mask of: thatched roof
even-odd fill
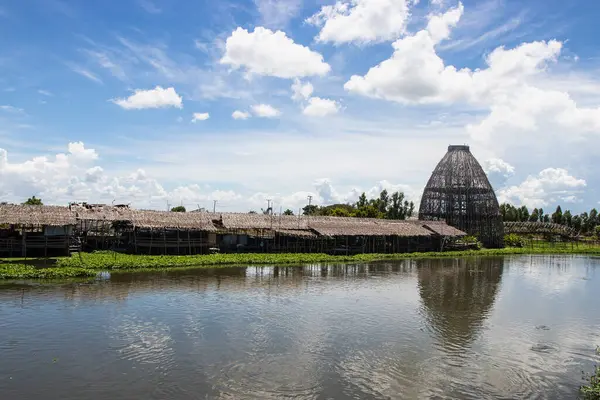
[[[192,213],[178,212],[156,211],[146,211],[132,210],[130,220],[134,227],[147,228],[170,229],[197,230],[213,232],[217,230],[213,224],[209,216],[205,213]]]
[[[71,213],[67,207],[38,205],[20,205],[4,204],[0,206],[0,224],[4,224],[28,226],[63,226],[75,224],[75,216]]]
[[[307,217],[303,216],[292,216],[282,215],[278,216],[261,214],[237,213],[203,213],[210,216],[213,221],[219,221],[215,223],[226,229],[273,229],[277,228],[282,229],[307,229]]]
[[[431,232],[418,225],[405,222],[392,222],[388,220],[372,219],[325,217],[322,219],[314,216],[309,222],[309,227],[321,235],[328,236],[402,236],[406,237],[427,236],[431,236]]]
[[[297,229],[280,229],[276,228],[274,229],[275,233],[286,236],[294,237],[307,238],[315,238],[319,236],[311,230]]]
[[[444,221],[429,221],[409,220],[408,222],[417,224],[439,235],[449,237],[455,237],[466,236],[466,233],[456,228],[449,225]]]
[[[319,235],[331,237],[340,236],[401,236],[406,237],[429,236],[436,234],[447,236],[461,236],[465,233],[449,226],[444,221],[406,221],[360,218],[312,216],[279,216],[259,214],[191,212],[187,213],[147,210],[136,210],[121,206],[77,204],[73,204],[68,207],[44,206],[0,205],[0,224],[51,226],[75,225],[77,221],[128,222],[134,227],[153,229],[172,229],[231,232],[236,231],[255,231],[259,230],[306,238]]]

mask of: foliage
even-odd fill
[[[38,198],[37,199],[35,195],[27,199],[28,200],[23,203],[25,205],[43,205],[43,204],[42,200]]]
[[[422,258],[487,256],[497,256],[527,254],[577,254],[600,255],[600,246],[594,245],[585,246],[559,245],[547,243],[539,243],[521,248],[488,249],[438,252],[382,254],[362,254],[350,256],[335,256],[324,254],[290,253],[276,254],[265,253],[221,254],[186,256],[164,256],[130,255],[105,251],[77,254],[70,257],[58,257],[54,267],[38,269],[31,265],[26,265],[27,259],[12,259],[10,263],[4,263],[0,258],[0,279],[44,279],[86,277],[94,277],[101,271],[121,272],[147,270],[158,270],[176,268],[213,267],[229,265],[292,265],[316,263],[332,263],[365,262]],[[477,240],[472,236],[468,241]]]
[[[476,236],[465,236],[460,238],[455,242],[458,244],[464,245],[475,249],[479,249],[483,248],[481,243]]]
[[[595,235],[597,226],[600,226],[600,216],[596,208],[592,209],[588,212],[584,212],[578,215],[573,215],[570,210],[563,211],[559,204],[552,215],[545,214],[543,208],[535,208],[529,213],[528,209],[525,205],[518,208],[508,203],[500,204],[500,210],[504,222],[550,222],[567,226],[573,229],[583,235]]]
[[[286,209],[283,213],[283,215],[288,215],[293,216],[294,214],[294,212],[290,209]]]
[[[308,205],[303,208],[303,215],[309,215],[351,217],[373,218],[403,220],[411,217],[414,213],[415,207],[414,203],[405,199],[404,193],[400,192],[395,192],[390,195],[387,190],[383,190],[379,195],[379,197],[374,199],[368,199],[365,192],[361,194],[356,203],[352,204],[336,204],[325,206]]]
[[[36,268],[30,265],[18,264],[4,264],[0,263],[0,279],[51,279],[62,278],[85,277],[92,277],[97,275],[97,271],[86,268],[76,267],[44,268]]]
[[[581,394],[583,399],[588,400],[600,400],[600,366],[597,365],[594,372],[588,376],[584,376],[584,380],[589,381],[589,384],[583,385],[580,389]],[[600,355],[600,347],[596,350]]]
[[[595,228],[595,235],[599,240],[600,238],[600,225],[597,225]]]
[[[182,205],[174,207],[171,210],[171,212],[186,212],[186,208]]]
[[[504,238],[504,244],[509,247],[522,247],[526,244],[523,238],[517,234],[511,233],[512,234],[505,235]]]

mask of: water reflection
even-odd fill
[[[495,258],[475,259],[464,259],[438,260],[424,262],[418,270],[418,282],[419,292],[429,325],[436,335],[440,344],[448,351],[461,351],[472,342],[478,333],[492,309],[501,283],[504,262],[504,258]]]
[[[580,370],[592,366],[594,344],[600,344],[600,315],[597,311],[600,260],[580,257],[524,257],[427,260],[348,265],[308,265],[297,267],[224,268],[121,275],[114,275],[105,281],[58,285],[0,286],[0,399],[144,399],[253,398],[257,399],[444,398],[572,398],[580,382]]]

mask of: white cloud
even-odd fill
[[[548,62],[555,61],[562,47],[562,43],[556,41],[524,43],[513,49],[497,48],[484,59],[489,68],[474,70],[468,68],[458,69],[451,65],[446,65],[436,52],[436,44],[449,37],[451,27],[457,24],[463,11],[461,3],[457,8],[451,9],[444,14],[431,16],[427,28],[393,43],[394,52],[392,57],[371,68],[365,76],[354,75],[344,86],[346,90],[369,97],[380,98],[406,104],[422,104],[433,103],[450,104],[458,102],[466,102],[478,106],[494,104],[496,100],[504,98],[524,86],[527,78],[542,72]]]
[[[296,101],[301,100],[305,100],[309,98],[312,94],[314,89],[312,84],[310,82],[302,83],[299,79],[295,79],[291,87],[293,94],[291,98]]]
[[[235,110],[232,114],[232,118],[238,120],[238,119],[245,120],[251,117],[250,113],[248,112],[237,110]]]
[[[339,111],[340,107],[338,103],[333,100],[316,97],[311,97],[308,102],[308,104],[303,110],[303,114],[308,116],[319,117],[323,117],[329,115],[335,114]]]
[[[38,93],[43,95],[46,96],[51,97],[54,95],[50,92],[45,90],[40,89],[39,91],[38,89]]]
[[[341,0],[332,5],[323,6],[319,12],[307,19],[308,22],[322,28],[315,40],[321,42],[346,43],[350,42],[365,43],[374,43],[397,39],[405,32],[409,15],[409,6],[406,0]]]
[[[301,9],[302,3],[303,0],[253,0],[262,17],[263,25],[277,28],[286,26],[291,19],[296,16]]]
[[[209,113],[194,113],[193,115],[192,122],[194,123],[198,121],[204,121],[209,119],[210,117]]]
[[[257,27],[250,33],[245,29],[237,28],[226,41],[225,48],[225,53],[220,62],[236,68],[245,67],[249,73],[253,74],[286,78],[303,77],[317,75],[322,76],[328,73],[331,68],[323,59],[322,55],[311,50],[307,47],[297,44],[282,31],[275,32],[263,27]]]
[[[170,107],[182,108],[182,97],[178,95],[173,87],[171,87],[164,89],[160,86],[156,86],[154,89],[146,90],[139,89],[135,90],[134,94],[125,99],[115,99],[111,101],[123,108],[128,110],[135,109],[161,108]]]
[[[487,174],[496,173],[500,174],[506,177],[509,177],[515,174],[515,169],[513,166],[501,159],[495,158],[485,160],[482,164],[482,167]]]
[[[3,111],[8,113],[17,114],[23,114],[25,113],[24,109],[16,107],[9,105],[0,105],[0,111]]]
[[[152,1],[148,0],[137,0],[138,4],[147,12],[151,14],[159,14],[163,11],[160,8],[155,5]]]
[[[407,185],[394,185],[386,181],[382,181],[371,187],[362,188],[352,187],[344,196],[327,178],[314,180],[308,187],[315,190],[280,193],[252,191],[242,193],[227,189],[216,189],[205,185],[193,184],[181,185],[168,189],[147,171],[141,168],[126,172],[116,173],[108,171],[99,165],[93,165],[99,158],[95,150],[86,148],[82,142],[69,143],[67,154],[58,154],[54,157],[34,157],[30,160],[19,163],[9,163],[7,152],[0,148],[0,189],[4,195],[2,200],[20,202],[34,194],[39,197],[47,204],[65,204],[74,201],[131,203],[133,207],[141,208],[164,209],[167,203],[182,204],[191,209],[198,206],[212,209],[212,201],[217,200],[217,211],[240,211],[259,210],[266,207],[266,199],[271,199],[276,210],[290,208],[295,211],[307,204],[307,196],[313,196],[313,204],[324,205],[336,203],[353,203],[363,191],[372,197],[378,196],[381,189],[408,191],[407,196],[413,190]]]
[[[492,187],[496,188],[504,186],[508,179],[515,175],[515,167],[500,158],[489,158],[491,159],[484,160],[481,164],[484,171],[485,171],[492,186]]]
[[[277,109],[267,104],[259,104],[251,107],[253,111],[254,115],[259,116],[257,117],[272,118],[279,116],[282,113]]]
[[[91,80],[97,83],[103,84],[103,82],[100,78],[90,71],[78,65],[74,64],[69,64],[70,69],[74,72]]]
[[[577,200],[577,196],[587,185],[586,181],[572,176],[567,170],[560,168],[548,168],[543,170],[536,176],[528,176],[521,184],[502,189],[498,191],[499,201],[503,202],[507,201],[515,204],[526,205],[531,208],[557,204],[562,201],[573,202]]]

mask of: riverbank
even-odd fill
[[[600,255],[600,245],[573,246],[537,245],[532,247],[440,252],[387,254],[363,254],[351,256],[333,256],[325,254],[259,254],[253,253],[186,256],[162,256],[132,255],[110,252],[80,253],[72,256],[47,259],[0,259],[0,279],[44,279],[86,277],[94,277],[101,271],[134,271],[138,270],[203,267],[215,267],[229,265],[291,265],[321,263],[359,263],[392,260],[427,258],[445,258],[531,254],[567,254]]]

